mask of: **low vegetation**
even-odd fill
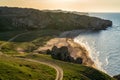
[[[52,38],[55,37],[60,34],[60,31],[54,30],[42,30],[38,31],[32,31],[28,34],[25,34],[18,37],[11,42],[8,42],[6,41],[10,39],[6,39],[5,37],[0,37],[0,44],[6,43],[7,42],[7,44],[3,45],[1,51],[5,54],[19,55],[17,56],[19,57],[23,54],[19,54],[18,50],[17,52],[16,49],[18,47],[22,48],[25,50],[27,56],[23,55],[22,57],[29,58],[37,60],[44,61],[52,63],[54,63],[62,68],[64,72],[64,75],[63,80],[115,80],[106,74],[102,72],[92,68],[77,64],[70,63],[57,60],[53,59],[52,59],[50,55],[45,55],[41,54],[37,55],[29,54],[36,48],[45,44],[46,42],[47,41]],[[31,62],[25,61],[24,60],[11,57],[0,56],[0,80],[11,80],[9,79],[16,80],[30,80],[54,80],[56,74],[54,69],[53,69],[49,67],[44,65]],[[11,31],[13,32],[4,32],[0,34],[1,36],[5,36],[11,38],[21,32],[15,33],[17,32]],[[28,56],[27,53],[28,53],[29,53]],[[7,35],[10,34],[9,36]],[[15,35],[12,35],[13,34]],[[12,75],[9,75],[10,74]]]
[[[28,58],[35,59],[41,61],[46,61],[48,63],[52,63],[56,64],[62,68],[64,73],[64,75],[63,80],[116,80],[106,74],[100,71],[90,67],[84,66],[79,64],[75,64],[67,62],[60,61],[58,60],[52,59],[50,55],[38,54],[30,54],[25,57]]]
[[[114,78],[118,80],[120,80],[120,73],[119,75],[115,75]]]
[[[17,35],[18,35],[18,33],[20,34],[24,32],[25,33],[25,31],[20,32],[18,31],[19,32],[14,31],[8,32],[1,32],[0,35],[1,36],[0,39],[0,45],[2,45],[2,48],[1,46],[1,51],[6,54],[12,54],[10,55],[17,54],[20,52],[16,50],[18,49],[17,48],[23,49],[21,50],[27,53],[31,52],[35,50],[39,47],[44,45],[46,42],[47,41],[54,37],[55,37],[61,33],[60,31],[56,30],[40,30],[38,31],[29,31],[29,34],[27,31],[27,34],[25,34],[19,36],[10,42],[7,41],[12,38]],[[3,45],[1,44],[5,44]],[[9,38],[6,38],[7,37]]]
[[[48,66],[37,63],[35,63],[27,61],[20,59],[16,59],[18,58],[11,57],[0,55],[0,80],[54,80],[56,76],[56,73],[54,69]]]

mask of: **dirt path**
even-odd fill
[[[51,63],[53,64],[49,63],[46,62],[42,61],[41,61],[30,59],[23,59],[25,60],[38,63],[46,65],[51,67],[55,69],[57,73],[56,74],[56,79],[54,80],[62,80],[63,78],[63,71],[60,67],[55,64]]]
[[[55,69],[57,73],[56,72],[56,76],[55,80],[62,80],[63,78],[63,71],[60,67],[53,63],[52,64],[50,63],[45,62],[41,61],[39,61],[31,59],[24,59],[28,61],[35,62],[49,66]],[[22,33],[17,35],[10,39],[5,43],[4,42],[1,46],[0,44],[0,51],[2,47],[3,46],[7,44],[7,43],[12,41],[18,37],[22,35],[30,33],[31,32],[25,32],[27,33]],[[3,53],[1,52],[0,52],[1,55]]]

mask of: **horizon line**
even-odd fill
[[[17,8],[28,9],[33,9],[42,11],[46,10],[53,11],[59,11],[57,10],[61,11],[74,12],[89,13],[120,13],[120,11],[116,12],[118,11],[84,11],[72,10],[61,9],[57,8],[59,9],[42,9],[29,7],[25,7],[15,6],[0,6],[1,7],[13,8]]]

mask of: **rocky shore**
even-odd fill
[[[120,80],[120,74],[118,75],[113,76],[113,78],[118,79],[116,80]]]
[[[52,39],[45,44],[47,45],[43,45],[45,46],[39,48],[37,51],[38,53],[49,54],[54,58],[59,60],[75,63],[82,64],[88,66],[96,68],[95,67],[95,65],[94,60],[93,62],[91,58],[90,58],[88,50],[85,48],[86,47],[82,45],[75,42],[74,41],[72,38],[55,38],[53,39]]]

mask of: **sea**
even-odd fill
[[[75,41],[79,43],[83,43],[86,46],[90,53],[90,56],[94,61],[98,69],[103,71],[112,76],[120,74],[120,13],[89,13],[89,16],[98,17],[104,19],[111,20],[113,22],[113,26],[110,27],[105,30],[89,32],[85,32],[81,34],[75,38]]]

